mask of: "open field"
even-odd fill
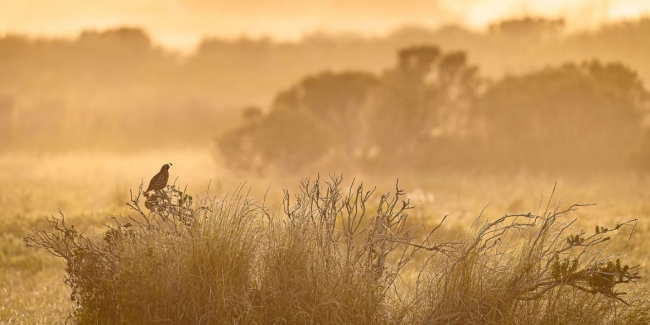
[[[270,177],[254,179],[232,174],[218,167],[209,149],[188,149],[137,153],[130,155],[83,153],[72,153],[63,155],[7,154],[0,156],[0,324],[54,324],[63,322],[70,306],[68,299],[70,292],[62,282],[64,263],[39,251],[25,248],[22,239],[31,226],[46,227],[45,216],[57,214],[58,208],[66,214],[66,219],[89,232],[106,222],[111,214],[128,213],[124,204],[129,198],[129,189],[136,190],[143,178],[145,185],[163,163],[172,162],[170,181],[187,188],[188,194],[215,195],[235,189],[243,180],[247,180],[246,187],[252,187],[250,196],[261,197],[268,190],[267,202],[279,210],[283,187],[295,191],[300,176],[313,177],[317,174]],[[393,190],[395,178],[400,178],[400,186],[406,190],[416,208],[408,213],[415,220],[434,227],[444,215],[450,215],[439,234],[445,237],[454,238],[470,225],[485,206],[489,204],[484,216],[492,221],[505,213],[536,212],[542,198],[547,199],[556,180],[558,184],[552,204],[556,204],[560,200],[567,206],[573,203],[595,203],[597,206],[581,208],[569,216],[581,218],[574,227],[592,232],[596,225],[608,227],[627,220],[638,219],[633,238],[627,243],[630,227],[613,240],[610,249],[620,250],[627,244],[627,249],[647,273],[650,263],[650,175],[629,173],[582,176],[532,175],[517,173],[510,175],[456,174],[434,175],[402,175],[386,173],[385,177],[357,175],[358,179],[371,186],[377,185],[379,193]],[[353,175],[344,175],[344,187],[351,181]]]

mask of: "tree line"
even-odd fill
[[[412,170],[451,169],[518,170],[553,171],[606,170],[647,166],[650,146],[643,123],[647,113],[649,94],[637,72],[620,63],[606,63],[596,60],[552,66],[491,81],[481,75],[479,68],[469,62],[464,52],[444,52],[438,46],[408,46],[397,53],[397,64],[381,73],[327,71],[308,76],[286,90],[278,93],[267,113],[252,107],[245,110],[247,124],[218,138],[217,144],[227,164],[233,169],[261,172],[271,171],[292,172],[313,166],[373,171],[401,168]]]
[[[480,68],[481,78],[497,80],[508,74],[520,75],[548,66],[557,66],[565,62],[579,62],[595,58],[603,62],[622,62],[646,81],[650,76],[650,65],[643,55],[650,50],[647,35],[650,30],[650,18],[606,25],[593,32],[566,33],[563,20],[523,18],[497,22],[484,32],[474,32],[453,25],[435,30],[408,26],[381,37],[365,37],[350,35],[311,34],[297,41],[278,41],[268,38],[205,38],[193,53],[185,55],[160,47],[142,28],[124,27],[100,31],[85,31],[73,39],[46,39],[7,34],[0,39],[0,150],[59,150],[101,148],[105,150],[124,150],[170,146],[205,145],[214,137],[236,129],[244,123],[239,108],[251,106],[264,107],[273,101],[279,89],[286,89],[305,76],[328,70],[335,74],[351,71],[365,71],[385,88],[388,79],[378,77],[389,67],[396,66],[394,54],[401,49],[417,44],[435,44],[444,49],[466,53],[465,61]]]

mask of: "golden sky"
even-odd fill
[[[318,31],[347,32],[352,31],[372,35],[379,35],[405,24],[436,26],[453,23],[479,29],[500,18],[528,15],[558,16],[566,18],[569,28],[591,28],[603,22],[636,17],[650,12],[650,0],[109,0],[0,0],[0,35],[8,33],[21,33],[33,35],[74,36],[82,29],[112,27],[125,24],[145,27],[157,42],[170,46],[189,49],[204,35],[235,37],[240,35],[257,36],[265,35],[285,39],[293,39],[310,32]]]

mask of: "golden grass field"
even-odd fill
[[[187,188],[188,193],[212,196],[232,190],[244,181],[251,190],[251,196],[262,197],[268,190],[267,203],[277,206],[281,201],[283,188],[296,189],[300,177],[316,177],[312,174],[256,178],[234,174],[219,168],[210,149],[179,149],[121,155],[104,153],[34,154],[0,154],[0,324],[55,324],[64,322],[70,307],[69,290],[63,283],[64,263],[40,251],[24,247],[22,237],[28,233],[31,226],[45,227],[45,216],[57,214],[59,209],[66,214],[66,219],[89,232],[106,222],[111,214],[129,213],[124,204],[129,200],[129,189],[137,189],[143,179],[145,186],[162,164],[172,162],[170,181]],[[629,228],[612,241],[611,248],[627,250],[646,272],[650,269],[650,175],[634,173],[605,174],[585,176],[531,175],[520,173],[496,175],[474,174],[402,175],[387,173],[384,177],[344,174],[344,184],[348,184],[354,176],[382,192],[393,191],[396,177],[400,179],[400,186],[406,190],[416,208],[408,214],[417,221],[430,225],[436,225],[444,215],[450,215],[439,235],[453,237],[467,229],[484,207],[489,204],[484,216],[492,220],[504,214],[537,210],[541,199],[547,200],[557,180],[553,204],[561,200],[567,205],[574,203],[596,203],[591,207],[581,208],[570,216],[581,218],[575,227],[592,232],[595,225],[612,226],[619,222],[639,219],[628,245]]]

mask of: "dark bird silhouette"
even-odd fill
[[[144,192],[145,194],[150,191],[158,191],[164,189],[167,185],[169,177],[168,169],[173,165],[170,163],[162,166],[160,172],[155,175],[150,181],[149,185],[146,191]]]

